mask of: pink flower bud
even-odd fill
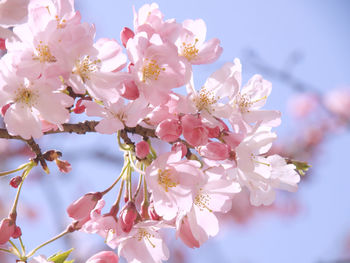
[[[17,176],[15,177],[10,180],[10,184],[13,188],[17,188],[22,181],[22,177],[21,176]]]
[[[127,43],[129,39],[134,37],[135,34],[134,33],[130,28],[126,27],[124,27],[121,32],[120,35],[121,41],[124,47],[126,47]]]
[[[16,226],[15,229],[14,233],[12,234],[12,238],[16,239],[20,237],[21,236],[22,236],[21,228],[18,226]]]
[[[195,116],[188,114],[181,118],[182,125],[183,129],[183,135],[187,142],[191,144],[193,146],[197,146],[206,144],[208,141],[208,131],[202,124],[200,116]]]
[[[119,216],[119,220],[121,227],[124,232],[129,233],[131,230],[138,215],[138,213],[135,205],[134,202],[131,201],[126,204],[125,205],[121,211]]]
[[[5,105],[1,108],[1,113],[3,117],[6,113],[8,109],[11,105],[11,103],[9,103]]]
[[[160,139],[165,141],[168,142],[172,142],[177,140],[180,136],[182,132],[182,128],[178,120],[170,119],[166,119],[159,123],[159,124],[156,129],[156,134]]]
[[[16,229],[16,227],[15,223],[12,219],[6,218],[4,220],[3,218],[0,224],[0,245],[7,243],[14,233]]]
[[[134,100],[138,98],[140,94],[137,86],[134,81],[126,81],[122,84],[121,95],[125,98],[130,100]]]
[[[140,159],[144,159],[148,155],[150,151],[149,145],[146,141],[142,141],[136,144],[136,146],[135,153],[136,151],[136,156]]]
[[[119,258],[118,257],[113,251],[102,251],[89,258],[86,262],[87,263],[118,263]]]
[[[6,50],[6,48],[5,39],[1,38],[0,39],[0,50]]]
[[[68,207],[67,210],[68,215],[72,218],[80,221],[86,218],[90,218],[90,213],[95,207],[97,203],[102,197],[102,193],[98,192],[94,193],[90,193],[86,194],[77,200]]]
[[[225,144],[218,142],[209,142],[209,143],[202,147],[200,147],[199,151],[200,155],[206,158],[213,160],[224,160],[228,158],[229,156],[229,147]]]
[[[74,113],[79,114],[83,113],[85,111],[86,107],[85,105],[81,105],[81,103],[84,101],[80,98],[77,102],[75,108],[73,110]]]
[[[177,233],[177,234],[184,243],[186,245],[191,248],[197,247],[198,249],[200,246],[198,239],[197,241],[193,235],[193,234],[188,221],[187,217],[184,217],[182,220],[180,227]]]
[[[58,165],[59,170],[63,173],[69,173],[72,169],[71,165],[68,161],[64,160],[55,159],[57,160],[55,160],[57,167]]]
[[[213,128],[209,127],[206,126],[206,128],[208,132],[208,137],[211,138],[215,138],[219,137],[220,133],[220,128],[221,127],[217,126]]]
[[[171,151],[176,152],[180,150],[181,150],[182,154],[181,158],[182,158],[187,154],[188,150],[185,144],[181,142],[178,142],[174,144],[173,145],[171,149]]]

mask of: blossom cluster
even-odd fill
[[[223,50],[217,38],[206,40],[206,26],[204,20],[186,20],[180,23],[173,19],[165,19],[157,4],[147,4],[134,11],[134,29],[124,28],[120,35],[122,46],[114,39],[101,38],[95,41],[95,26],[87,23],[82,23],[80,13],[74,9],[74,0],[30,0],[27,21],[13,27],[14,36],[5,40],[6,53],[0,60],[0,107],[8,133],[26,140],[39,138],[48,131],[63,130],[63,124],[68,123],[71,115],[84,113],[88,116],[100,118],[94,130],[103,134],[118,134],[120,147],[124,154],[125,160],[122,172],[111,187],[104,191],[86,194],[68,207],[67,212],[74,221],[68,231],[78,230],[101,235],[112,249],[118,248],[118,255],[124,257],[129,262],[161,262],[169,258],[169,251],[159,232],[165,228],[175,229],[176,235],[190,248],[198,247],[219,232],[218,215],[229,211],[236,194],[244,188],[250,191],[250,204],[257,206],[273,204],[277,188],[294,192],[300,179],[294,164],[280,156],[267,154],[277,136],[271,129],[281,124],[279,111],[262,109],[271,91],[271,83],[259,75],[254,75],[246,84],[242,85],[242,68],[239,58],[227,63],[210,75],[201,88],[196,87],[192,69],[197,65],[213,63],[219,58]],[[1,220],[0,231],[1,235],[0,244],[4,244],[11,238],[19,235],[14,217]],[[106,214],[101,210],[107,205],[103,197],[120,181],[120,189],[116,201]],[[158,142],[170,145],[166,150],[156,152],[152,145]],[[132,186],[132,182],[138,178],[139,182],[136,191]],[[142,136],[128,138],[130,131]],[[117,262],[117,257],[109,255],[112,259],[107,262]],[[119,211],[122,201],[124,191],[124,204]]]

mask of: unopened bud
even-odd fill
[[[83,100],[80,98],[77,102],[75,108],[73,110],[74,113],[79,114],[83,113],[85,111],[86,107],[85,105],[81,105],[81,104]]]
[[[6,46],[5,39],[4,38],[0,38],[0,50],[6,50]]]
[[[138,143],[137,142],[135,149],[136,156],[140,159],[142,159],[146,158],[150,151],[150,149],[149,145],[146,141],[142,141]]]
[[[15,229],[14,233],[12,234],[12,238],[16,239],[20,237],[21,236],[22,236],[21,228],[18,226],[16,226]]]
[[[16,229],[15,221],[9,218],[4,218],[0,223],[0,245],[7,243],[14,233]]]
[[[130,28],[126,27],[124,27],[121,32],[120,35],[121,41],[124,47],[126,47],[127,43],[129,39],[134,37],[135,34],[134,33]]]
[[[13,178],[10,180],[10,185],[15,188],[17,188],[22,181],[22,177],[21,176],[17,176]]]
[[[94,193],[90,193],[86,194],[77,200],[73,203],[67,208],[67,212],[70,217],[80,221],[90,216],[90,212],[94,209],[97,203],[102,197],[102,193],[98,192]]]
[[[134,202],[131,201],[126,204],[125,205],[121,211],[119,216],[119,220],[121,227],[124,232],[129,233],[131,230],[138,215],[138,213],[135,205]]]

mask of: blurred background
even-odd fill
[[[350,2],[346,0],[272,1],[249,0],[245,1],[229,0],[204,1],[190,0],[158,0],[158,4],[166,19],[174,18],[178,21],[201,18],[207,23],[207,39],[215,37],[220,39],[224,51],[220,59],[213,64],[194,67],[194,76],[197,87],[203,84],[208,76],[226,62],[231,61],[236,57],[240,58],[243,68],[243,84],[254,74],[260,74],[273,83],[273,89],[265,108],[281,110],[282,114],[282,125],[275,130],[279,137],[272,151],[297,160],[307,161],[313,166],[299,184],[299,191],[294,194],[280,193],[272,207],[251,207],[245,192],[237,197],[229,214],[223,216],[219,235],[210,240],[199,249],[189,249],[172,235],[167,235],[167,244],[171,251],[169,262],[275,263],[313,263],[350,262],[350,188],[349,155],[347,151],[350,146]],[[37,168],[25,184],[20,201],[18,224],[22,229],[24,242],[30,250],[63,230],[70,221],[65,210],[70,203],[86,193],[106,189],[119,173],[123,161],[114,136],[89,134],[85,135],[50,135],[37,141],[43,150],[56,149],[63,153],[63,158],[72,164],[72,173],[60,174],[55,166],[49,166],[51,174],[46,176]],[[150,1],[76,0],[76,9],[82,13],[82,21],[96,24],[96,39],[103,37],[119,39],[119,33],[123,27],[133,27],[133,5],[137,9]],[[38,252],[48,256],[60,250],[76,247],[71,259],[75,258],[77,263],[83,262],[95,252],[107,248],[100,237],[81,233],[76,233],[45,247]],[[0,171],[12,169],[29,159],[30,151],[20,142],[0,140]],[[0,219],[8,213],[16,191],[8,185],[8,178],[0,178]],[[0,251],[0,263],[14,262],[14,258],[4,258]],[[81,121],[86,116],[76,116],[71,122]]]

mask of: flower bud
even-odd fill
[[[177,140],[180,136],[182,132],[182,128],[178,120],[170,119],[166,119],[159,123],[159,124],[156,129],[156,134],[160,139],[165,141],[168,142],[173,142]]]
[[[134,202],[131,201],[126,204],[125,205],[121,211],[119,216],[119,220],[121,227],[124,232],[129,233],[131,230],[138,215],[138,213],[135,205]]]
[[[113,251],[102,251],[89,258],[86,262],[87,263],[118,263],[119,258],[118,257]]]
[[[81,105],[81,103],[84,101],[80,98],[77,102],[74,109],[73,110],[74,113],[76,114],[80,114],[84,112],[86,108],[86,106],[85,105]]]
[[[80,221],[86,218],[90,218],[90,213],[95,207],[97,203],[102,197],[102,193],[101,192],[97,192],[95,193],[90,193],[86,194],[77,200],[68,207],[67,210],[68,215],[72,218]]]
[[[14,233],[12,234],[12,238],[16,239],[20,237],[21,236],[22,236],[21,228],[18,226],[16,226],[15,229]]]
[[[181,118],[182,125],[183,129],[183,135],[187,142],[191,144],[193,146],[198,146],[206,144],[208,141],[208,131],[204,126],[202,123],[200,116],[195,116],[188,114]]]
[[[137,142],[135,152],[137,157],[140,159],[144,159],[149,154],[150,150],[149,144],[145,141],[142,141],[138,143]]]
[[[8,242],[9,240],[15,232],[16,228],[15,222],[12,219],[8,218],[4,218],[0,223],[0,245],[2,245]]]
[[[134,33],[130,28],[126,27],[124,27],[121,32],[120,35],[121,41],[124,47],[126,47],[127,43],[129,39],[134,37],[135,34]]]
[[[4,40],[4,38],[0,38],[0,50],[6,50],[5,38]]]
[[[21,176],[17,176],[15,177],[10,180],[10,184],[13,188],[17,188],[22,181],[22,177]]]

